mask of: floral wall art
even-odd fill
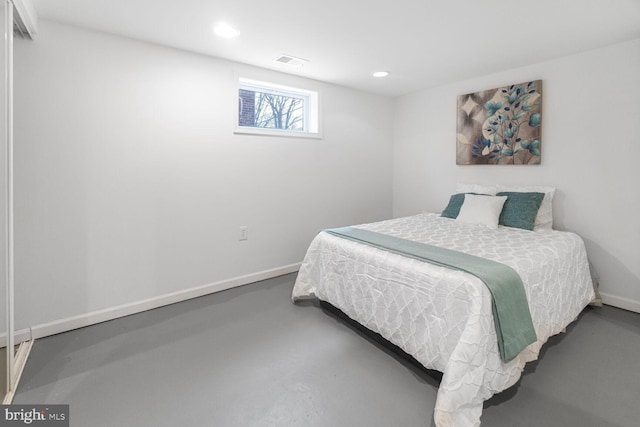
[[[542,79],[458,96],[457,109],[457,153],[456,164],[461,165],[484,164],[507,164],[530,165],[541,164],[541,127]]]

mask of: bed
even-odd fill
[[[298,274],[292,294],[292,301],[308,298],[316,298],[332,305],[363,326],[378,334],[410,355],[423,366],[443,373],[434,410],[435,423],[439,427],[459,426],[466,427],[480,425],[483,401],[515,384],[520,377],[525,363],[537,359],[541,347],[550,337],[563,331],[595,297],[583,240],[574,233],[544,229],[533,231],[505,226],[489,227],[431,213],[417,215],[360,225],[355,228],[449,249],[496,261],[514,269],[522,278],[536,339],[507,363],[500,356],[492,311],[492,295],[479,278],[469,273],[441,266],[341,237],[325,231],[318,234],[311,243]]]

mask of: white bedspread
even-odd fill
[[[534,232],[504,227],[493,230],[481,225],[464,224],[433,214],[422,214],[414,216],[361,225],[357,227],[468,253],[500,262],[512,267],[520,274],[524,284],[538,341],[530,345],[513,360],[507,363],[501,361],[493,322],[490,292],[479,279],[469,274],[430,264],[321,232],[311,243],[298,275],[291,299],[316,297],[337,307],[350,317],[398,346],[426,367],[443,372],[434,412],[437,427],[470,427],[479,425],[484,400],[516,383],[526,362],[537,359],[541,346],[553,335],[557,334],[573,321],[594,296],[586,253],[582,239],[574,233],[554,231]]]

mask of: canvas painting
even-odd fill
[[[500,164],[535,165],[541,163],[541,131],[542,79],[468,94],[460,95],[457,102],[457,153],[456,164],[461,165],[488,164]]]

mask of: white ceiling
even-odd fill
[[[421,89],[535,63],[640,37],[640,0],[315,0],[33,0],[40,18],[102,31],[299,75],[380,94],[399,95]],[[231,40],[218,38],[212,34],[212,23],[224,20],[240,30],[240,37]],[[272,61],[283,53],[311,60],[302,68],[294,69]],[[386,69],[392,73],[386,79],[373,79],[370,72]]]

